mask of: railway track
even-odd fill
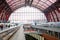
[[[9,40],[19,29],[19,27],[16,27],[5,31],[1,33],[0,34],[0,40]]]

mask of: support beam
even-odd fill
[[[55,11],[54,9],[55,16],[56,14],[57,21],[59,21],[58,16]]]
[[[51,14],[53,18],[53,19],[55,23],[54,15],[53,17],[53,12],[51,12]]]
[[[30,0],[29,5],[31,6],[33,2],[33,0]]]
[[[29,0],[25,0],[25,6],[29,4]]]

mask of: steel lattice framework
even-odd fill
[[[56,22],[60,21],[60,1],[58,0],[0,0],[0,20],[5,21],[7,21],[12,12],[21,7],[25,6],[29,6],[34,7],[42,11],[42,13],[43,11],[49,23],[50,22]]]

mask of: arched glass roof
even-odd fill
[[[25,5],[26,1],[30,1],[29,2],[31,5],[32,6],[39,8],[41,10],[43,10],[47,8],[52,5],[52,4],[56,2],[56,0],[6,0],[9,5],[10,6],[12,10],[14,10],[19,7],[26,5],[26,3]],[[27,4],[28,4],[28,3],[27,2]]]

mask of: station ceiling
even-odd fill
[[[52,22],[59,21],[60,21],[60,17],[58,17],[58,15],[56,12],[58,11],[59,14],[60,12],[60,0],[0,0],[0,20],[4,20],[2,21],[7,20],[8,20],[9,17],[12,12],[21,7],[25,6],[29,6],[37,8],[43,12],[44,12],[44,13],[46,16],[47,20]],[[59,15],[60,16],[60,13]]]

